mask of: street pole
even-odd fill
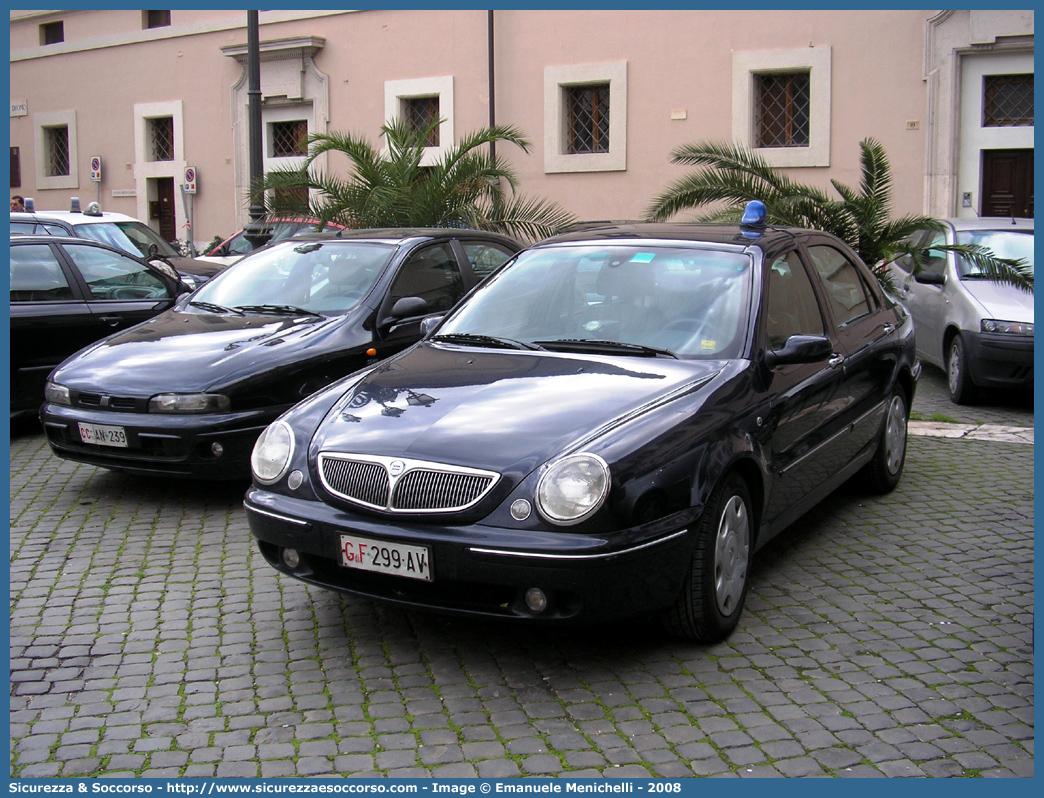
[[[264,207],[260,196],[256,193],[256,189],[263,179],[263,164],[261,110],[261,94],[259,40],[259,12],[255,10],[247,11],[248,65],[248,135],[250,203],[249,208],[250,222],[246,228],[246,236],[256,247],[264,244],[270,236],[265,232],[262,220],[264,216]]]
[[[494,10],[487,10],[488,66],[489,119],[489,127],[494,127],[496,123],[495,104],[495,80],[494,57]],[[490,156],[493,161],[496,157],[496,141],[490,141]]]

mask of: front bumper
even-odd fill
[[[967,357],[973,382],[980,387],[1019,388],[1033,386],[1033,336],[1020,336],[992,333],[962,333],[966,343]]]
[[[302,581],[337,591],[393,603],[406,608],[431,610],[453,614],[541,622],[600,622],[654,612],[670,606],[677,599],[690,568],[693,542],[688,523],[680,527],[670,520],[603,537],[568,533],[533,533],[473,524],[457,526],[391,521],[349,512],[312,500],[290,497],[252,488],[244,500],[248,521],[263,556],[277,570]],[[378,541],[429,547],[432,578],[431,582],[345,567],[340,564],[340,533],[354,534]],[[539,613],[529,610],[524,599],[527,590],[536,587],[548,597],[547,608]],[[293,568],[282,559],[284,549],[295,549],[300,561]]]
[[[70,460],[141,475],[160,475],[210,479],[241,479],[249,477],[249,458],[256,439],[269,423],[279,415],[283,408],[268,408],[237,413],[186,415],[149,414],[92,410],[49,403],[41,407],[40,418],[54,455]],[[128,447],[122,448],[82,443],[78,427],[79,422],[121,428],[125,431]],[[220,444],[220,455],[214,453],[214,443]]]

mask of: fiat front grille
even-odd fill
[[[335,453],[320,453],[318,461],[320,478],[324,487],[333,495],[346,501],[373,509],[396,513],[445,513],[465,510],[479,502],[492,488],[500,477],[497,473],[456,466],[405,459]]]

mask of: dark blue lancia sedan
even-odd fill
[[[658,613],[670,632],[703,642],[726,638],[740,619],[754,552],[851,476],[879,493],[896,487],[904,466],[908,412],[918,374],[912,323],[851,250],[831,235],[802,229],[673,225],[628,225],[586,230],[550,239],[521,253],[429,331],[420,344],[313,395],[268,426],[252,455],[253,485],[245,499],[250,525],[265,558],[279,571],[309,583],[414,608],[533,622],[592,621]]]

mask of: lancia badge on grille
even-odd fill
[[[406,470],[406,464],[401,460],[394,460],[388,465],[389,472],[392,478],[397,478]]]

